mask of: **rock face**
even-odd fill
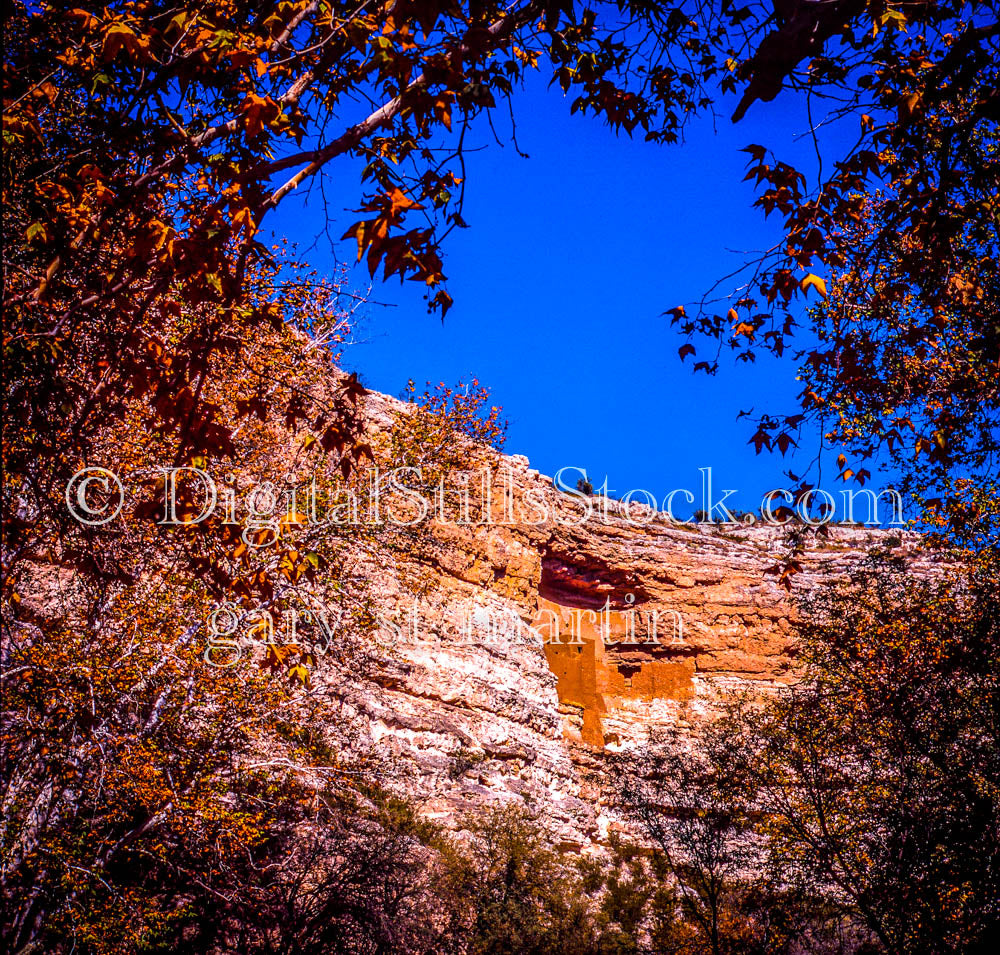
[[[496,456],[475,483],[480,492],[478,522],[445,512],[422,522],[405,547],[372,554],[358,571],[374,578],[381,633],[391,658],[374,676],[356,678],[342,699],[361,735],[356,745],[390,758],[406,790],[431,818],[454,824],[463,812],[493,802],[520,800],[545,822],[561,844],[587,850],[623,824],[608,803],[602,764],[606,751],[640,744],[652,727],[697,725],[725,695],[747,687],[761,692],[795,680],[794,599],[841,577],[872,547],[889,539],[885,532],[840,526],[804,555],[789,593],[769,571],[787,549],[783,530],[768,526],[672,526],[654,512],[634,506],[627,520],[612,502],[560,493],[522,457]],[[918,563],[922,561],[915,537],[896,533],[894,544]],[[376,418],[394,412],[387,400],[375,410]]]

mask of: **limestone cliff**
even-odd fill
[[[607,803],[601,761],[606,750],[636,745],[653,726],[695,726],[719,699],[739,688],[767,689],[795,679],[794,604],[800,594],[829,585],[887,534],[855,527],[838,527],[805,554],[790,593],[767,571],[785,551],[784,532],[777,527],[672,526],[636,506],[631,523],[613,512],[584,518],[582,501],[554,489],[552,480],[529,468],[526,458],[496,456],[487,483],[489,523],[430,519],[421,524],[408,549],[366,555],[355,570],[376,580],[375,595],[393,649],[374,677],[357,677],[339,694],[360,735],[355,745],[388,756],[405,771],[400,782],[430,816],[449,823],[467,810],[495,801],[520,800],[545,819],[562,845],[584,848],[601,842],[620,821]],[[913,536],[896,534],[894,544],[918,563],[927,561]],[[398,412],[393,403],[378,397],[373,413],[376,422]]]

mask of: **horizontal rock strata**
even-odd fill
[[[788,551],[785,532],[772,526],[672,526],[636,505],[630,522],[612,511],[583,519],[585,502],[557,490],[522,457],[497,456],[492,462],[486,524],[432,519],[420,525],[408,549],[376,555],[371,569],[378,603],[392,647],[390,660],[374,678],[359,679],[344,694],[344,704],[362,728],[363,743],[406,769],[404,786],[429,816],[453,824],[463,812],[493,802],[519,800],[546,821],[561,843],[583,849],[598,844],[622,823],[606,803],[602,761],[607,750],[640,745],[650,729],[669,726],[696,727],[726,695],[739,690],[767,691],[796,679],[795,610],[796,599],[841,579],[873,546],[891,543],[918,565],[929,561],[912,535],[835,526],[804,553],[789,593],[770,570]],[[372,415],[384,424],[397,409],[386,399]]]

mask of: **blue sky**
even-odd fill
[[[766,248],[778,235],[778,221],[767,222],[752,206],[755,190],[743,178],[747,157],[740,149],[753,141],[767,144],[807,173],[816,169],[803,101],[784,94],[772,104],[756,104],[741,123],[707,117],[692,123],[682,144],[665,147],[617,136],[593,117],[569,116],[569,100],[540,83],[524,91],[516,105],[519,145],[531,158],[520,158],[513,146],[498,147],[485,129],[478,138],[484,149],[468,155],[465,218],[472,228],[453,231],[446,246],[445,272],[455,304],[444,321],[427,313],[419,284],[376,283],[372,296],[393,307],[370,306],[359,336],[367,341],[349,350],[344,361],[371,388],[398,395],[409,379],[452,382],[475,375],[491,387],[510,420],[507,452],[527,454],[533,465],[548,475],[567,465],[585,467],[596,486],[606,478],[614,491],[645,487],[660,499],[672,488],[699,489],[699,467],[712,466],[716,485],[737,489],[736,506],[753,510],[766,490],[784,485],[781,457],[753,452],[750,419],[736,420],[740,409],[793,412],[797,390],[793,361],[759,360],[755,366],[727,362],[716,377],[696,376],[678,359],[679,338],[662,311],[697,299],[717,279],[744,260],[741,252]],[[315,194],[282,209],[274,225],[305,249],[324,228],[323,205]],[[346,190],[329,204],[338,237],[354,219],[359,193],[347,167],[332,173]],[[311,264],[323,268],[355,257],[353,239],[335,247],[322,237],[306,254]],[[821,485],[836,492],[835,472],[828,468]],[[367,284],[367,271],[358,269],[358,285]]]

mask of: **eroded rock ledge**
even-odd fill
[[[785,551],[784,533],[776,527],[672,527],[658,520],[639,527],[617,518],[580,521],[580,502],[555,490],[550,479],[529,468],[525,457],[495,457],[494,515],[530,500],[545,502],[550,519],[542,523],[466,525],[431,521],[422,527],[413,552],[380,554],[360,562],[358,572],[370,574],[382,613],[407,622],[417,601],[419,626],[402,626],[391,661],[377,679],[357,679],[339,693],[346,713],[362,728],[358,745],[389,756],[406,771],[400,783],[430,817],[452,823],[465,811],[495,801],[520,800],[546,820],[560,843],[584,849],[600,843],[621,821],[604,801],[603,756],[608,750],[640,744],[650,728],[674,725],[696,727],[718,700],[739,689],[766,691],[795,679],[794,610],[796,599],[841,577],[874,546],[885,546],[889,534],[855,527],[830,528],[828,537],[805,553],[789,594],[767,570]],[[913,535],[895,533],[896,548],[919,567],[933,563]],[[391,400],[374,397],[373,419],[384,421],[397,410]],[[623,642],[608,645],[597,636],[599,626]],[[655,613],[659,640],[649,641],[649,619]],[[557,620],[560,642],[550,639]],[[419,595],[408,581],[421,579]]]

